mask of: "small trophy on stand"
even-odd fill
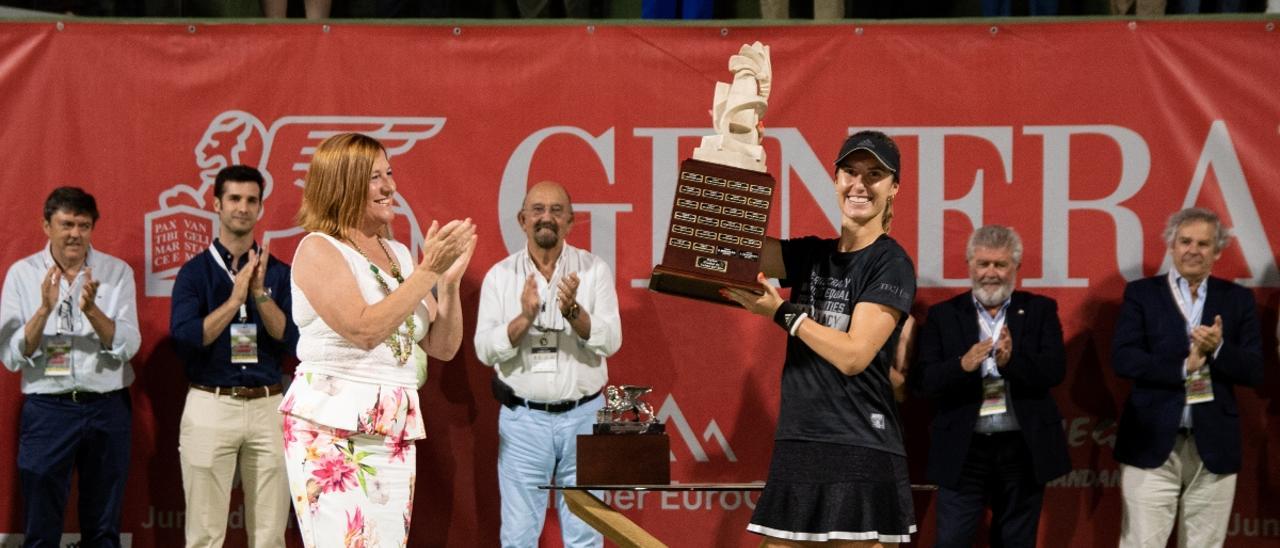
[[[756,279],[777,182],[766,170],[762,141],[763,119],[771,89],[772,73],[768,47],[756,42],[742,47],[729,61],[732,83],[717,82],[712,111],[714,135],[704,137],[691,158],[681,162],[663,260],[652,272],[649,287],[654,291],[726,304],[735,304],[718,294],[722,287],[734,287],[760,293]]]
[[[605,391],[605,405],[598,413],[592,434],[577,436],[577,485],[661,485],[670,483],[670,443],[663,424],[658,422],[652,407],[639,398],[652,390],[647,386],[622,385],[607,387]]]
[[[597,419],[593,429],[594,434],[660,434],[665,432],[664,424],[658,423],[650,405],[638,398],[651,391],[651,387],[644,386],[624,385],[622,386],[607,386],[605,406],[597,412]]]

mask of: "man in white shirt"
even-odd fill
[[[91,237],[99,216],[94,198],[77,187],[55,188],[45,202],[43,228],[50,241],[42,250],[11,265],[5,278],[0,313],[0,359],[10,371],[21,372],[24,397],[18,447],[18,467],[25,510],[26,546],[59,546],[73,469],[79,470],[79,512],[82,545],[118,547],[122,503],[130,460],[131,404],[127,389],[135,377],[129,361],[140,346],[134,274],[126,262],[91,248]]]
[[[541,182],[529,189],[517,218],[528,239],[527,246],[496,264],[486,275],[481,289],[475,344],[479,360],[495,369],[494,395],[500,401],[498,474],[502,505],[501,544],[505,547],[536,547],[546,512],[548,493],[537,486],[576,483],[576,435],[590,433],[596,412],[603,404],[600,392],[608,380],[606,360],[621,346],[621,328],[613,271],[600,257],[564,243],[575,218],[566,189],[553,182]],[[561,495],[554,495],[565,547],[600,546],[603,538],[589,526],[570,513]]]

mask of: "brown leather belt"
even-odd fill
[[[279,394],[283,391],[282,385],[278,383],[269,386],[247,387],[243,386],[223,387],[208,386],[192,383],[189,385],[193,389],[211,393],[222,396],[228,396],[235,398],[249,400],[262,398]]]

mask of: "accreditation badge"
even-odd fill
[[[557,371],[558,349],[558,332],[543,332],[541,333],[531,333],[530,371],[534,373],[553,373]]]
[[[980,416],[988,416],[1002,414],[1007,411],[1006,393],[1003,379],[996,377],[988,377],[983,379],[983,401],[980,410]]]
[[[1205,365],[1195,372],[1188,374],[1185,380],[1186,402],[1189,405],[1214,401],[1210,371],[1209,365]]]
[[[257,325],[253,323],[232,323],[230,332],[231,356],[231,363],[243,364],[248,363],[258,363]]]
[[[70,336],[64,335],[45,335],[44,340],[44,352],[46,356],[46,365],[44,375],[49,376],[70,376],[73,364],[72,353],[72,342]]]

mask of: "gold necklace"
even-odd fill
[[[399,328],[388,336],[386,342],[401,365],[406,364],[412,356],[412,345],[416,343],[414,339],[416,324],[414,316],[411,312],[403,323],[407,328],[407,337],[402,337]],[[347,239],[348,243],[369,263],[370,269],[381,288],[389,295],[392,291],[385,279],[381,276],[381,271],[353,240]],[[391,265],[391,274],[397,280],[398,284],[403,284],[404,280],[399,266],[380,236],[375,236],[376,239]]]

